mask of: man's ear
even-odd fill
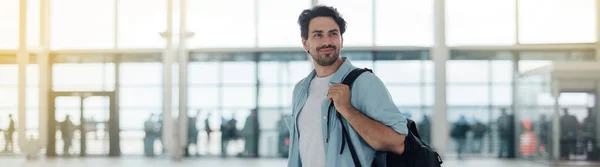
[[[304,50],[308,53],[310,54],[309,46],[307,44],[307,40],[303,38],[302,37],[302,42]]]

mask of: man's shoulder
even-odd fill
[[[385,86],[382,81],[377,75],[372,72],[365,72],[358,76],[352,85],[354,86],[352,87],[358,87],[362,88],[364,87],[368,88],[375,87],[385,87]]]

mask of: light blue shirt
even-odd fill
[[[351,89],[351,104],[363,114],[393,129],[400,134],[407,134],[408,130],[406,126],[407,121],[394,103],[387,89],[384,84],[378,77],[371,73],[365,72],[356,79]],[[322,130],[326,164],[327,167],[343,167],[354,166],[351,154],[347,145],[345,146],[344,151],[340,154],[342,139],[342,129],[336,115],[336,111],[327,109],[331,103],[327,99],[323,99],[321,106]],[[308,92],[311,80],[315,77],[317,71],[313,70],[308,76],[295,85],[293,92],[293,99],[292,103],[293,114],[287,121],[291,139],[289,156],[288,161],[288,167],[302,167],[299,149],[299,135],[302,135],[298,130],[298,116],[308,97]],[[362,166],[370,166],[375,157],[376,150],[369,146],[349,124],[344,120],[353,144]],[[346,57],[341,57],[344,61],[340,68],[333,75],[329,84],[330,86],[337,83],[341,83],[345,76],[357,67],[353,66]]]

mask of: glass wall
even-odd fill
[[[10,124],[11,120],[14,121],[15,131],[12,136],[13,145],[12,152],[10,147],[8,153],[21,153],[18,143],[18,134],[17,132],[19,128],[18,105],[18,67],[16,64],[16,56],[3,56],[5,61],[0,61],[0,129],[3,130],[0,139],[0,151],[5,151],[10,144],[6,145],[8,141],[5,134]],[[26,136],[30,139],[38,139],[39,121],[39,109],[39,70],[35,60],[37,56],[33,55],[29,56],[30,62],[27,66],[26,91],[26,114],[27,118],[26,131]],[[12,118],[8,117],[12,114]]]
[[[458,123],[467,123],[470,129],[467,132],[467,144],[463,149],[462,153],[470,155],[479,155],[490,156],[495,155],[498,145],[496,126],[496,121],[500,114],[500,109],[510,109],[513,103],[512,96],[513,68],[514,61],[512,61],[513,55],[509,52],[471,51],[451,51],[451,59],[447,64],[447,87],[448,119],[452,133]],[[454,141],[450,143],[449,151],[451,155],[455,154],[458,147]],[[456,140],[456,136],[451,133],[451,138]],[[463,121],[461,117],[465,117]]]
[[[448,120],[450,124],[451,134],[457,123],[463,115],[467,124],[471,128],[466,131],[467,140],[462,152],[470,156],[499,156],[501,140],[499,128],[503,125],[500,120],[504,108],[509,116],[515,114],[513,107],[515,103],[513,92],[514,77],[517,71],[521,73],[551,64],[551,62],[563,62],[594,61],[594,53],[589,50],[557,51],[523,51],[519,52],[483,51],[456,51],[451,51],[451,57],[447,64],[447,86]],[[542,96],[536,95],[537,102],[541,103],[534,108],[529,107],[525,110],[540,111],[551,111],[553,103],[551,94],[547,93]],[[549,81],[533,79],[520,84],[516,91],[526,91],[527,86],[538,87],[550,87]],[[452,155],[457,155],[456,137],[450,137],[454,140],[450,144],[448,152]],[[585,105],[579,105],[574,109],[585,111]],[[518,60],[518,70],[515,72],[515,60]],[[581,119],[585,116],[586,112],[579,112]],[[537,115],[529,121],[536,121],[540,115]],[[571,95],[569,99],[575,98],[581,95]]]

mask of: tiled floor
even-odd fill
[[[178,162],[171,161],[166,158],[154,158],[132,157],[110,158],[93,157],[85,158],[71,157],[73,158],[63,158],[47,159],[43,158],[36,160],[26,160],[22,157],[0,157],[0,167],[37,167],[41,166],[48,167],[131,167],[162,167],[166,166],[175,167],[281,167],[286,166],[286,159],[273,158],[251,159],[229,158],[222,159],[214,157],[208,158],[203,158],[189,159]],[[461,161],[455,160],[448,160],[442,165],[448,167],[540,167],[551,166],[547,163],[542,163],[529,161],[513,160],[483,159],[466,159]],[[568,164],[570,165],[563,165],[564,167],[576,165]],[[586,166],[598,166],[598,164],[592,165]]]

